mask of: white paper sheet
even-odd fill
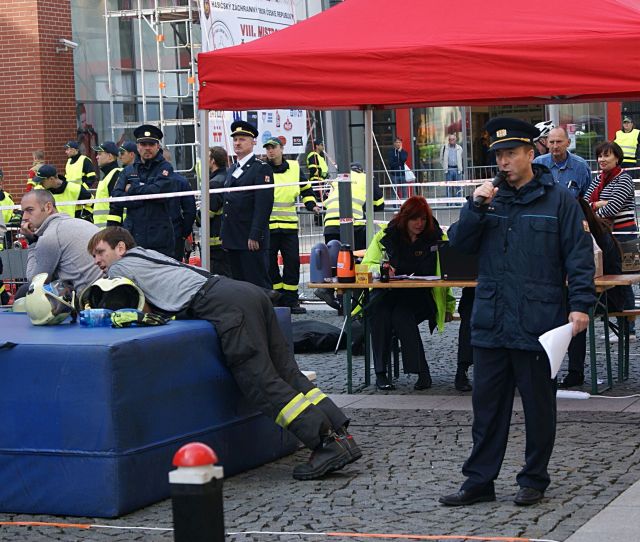
[[[559,370],[572,338],[572,332],[573,324],[569,323],[562,326],[550,330],[542,335],[538,339],[548,356],[551,370],[551,379],[555,378]]]

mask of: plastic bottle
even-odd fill
[[[79,322],[82,327],[111,327],[112,322],[111,319],[111,314],[115,311],[108,309],[86,309],[79,312]]]
[[[390,281],[390,263],[386,252],[387,251],[383,252],[382,259],[380,267],[380,282],[386,283]]]

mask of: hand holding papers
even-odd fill
[[[572,332],[573,326],[572,322],[553,329],[541,335],[538,339],[548,356],[551,370],[551,379],[555,378],[558,372],[567,350],[573,336]]]

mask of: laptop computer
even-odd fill
[[[463,253],[456,249],[450,246],[449,241],[443,241],[438,244],[438,248],[441,276],[442,280],[473,280],[477,279],[478,273],[478,260],[477,255],[471,255]]]

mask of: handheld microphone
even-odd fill
[[[498,187],[501,183],[507,179],[507,173],[503,171],[499,171],[491,182],[492,182],[493,187]],[[473,201],[474,207],[479,207],[485,204],[486,198],[482,196],[476,196]]]

